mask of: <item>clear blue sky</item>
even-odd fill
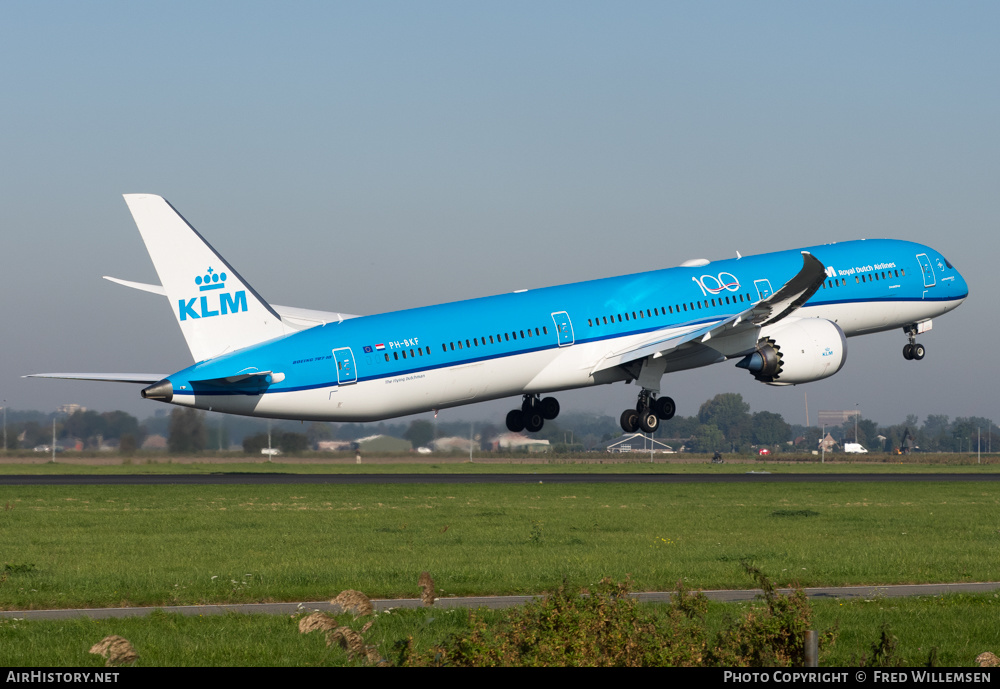
[[[1000,209],[1000,4],[996,3],[574,2],[418,2],[312,3],[200,2],[8,2],[0,18],[0,235],[2,239],[0,397],[16,408],[50,409],[67,402],[146,415],[161,405],[139,400],[136,386],[21,380],[21,374],[44,371],[172,371],[189,364],[189,356],[165,301],[102,281],[103,274],[150,282],[157,279],[120,194],[151,191],[169,199],[269,301],[286,305],[369,313],[668,266],[696,257],[713,259],[864,237],[904,238],[937,246],[965,274],[973,294],[963,307],[935,322],[923,363],[903,361],[901,332],[851,339],[846,368],[828,381],[789,389],[765,387],[729,364],[671,376],[664,383],[686,416],[717,392],[738,391],[754,406],[802,423],[805,392],[813,422],[819,409],[859,409],[882,423],[900,422],[907,413],[1000,416],[996,271]],[[563,407],[614,414],[635,402],[635,385],[562,395]],[[498,402],[444,414],[501,418],[510,404]]]

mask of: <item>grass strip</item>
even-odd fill
[[[672,590],[679,579],[696,588],[742,588],[748,585],[739,562],[753,561],[780,586],[866,585],[1000,580],[1000,495],[995,488],[970,484],[929,482],[908,484],[698,484],[362,485],[2,487],[0,494],[0,604],[6,610],[78,607],[321,600],[347,589],[360,589],[373,598],[416,597],[418,573],[429,570],[438,584],[438,596],[538,593],[564,582],[580,586],[608,575],[619,581],[631,575],[635,590]]]
[[[235,614],[192,617],[160,612],[149,616],[107,620],[80,619],[57,621],[0,620],[0,665],[11,667],[103,667],[104,658],[87,653],[92,644],[111,634],[128,638],[140,655],[136,667],[269,666],[299,667],[360,665],[338,647],[327,647],[322,633],[299,634],[296,616],[243,615]],[[972,667],[979,652],[1000,650],[1000,630],[994,622],[1000,610],[1000,600],[995,593],[860,601],[821,601],[813,603],[813,627],[820,630],[836,624],[839,631],[834,645],[821,651],[821,666],[858,666],[871,652],[884,623],[898,643],[892,660],[904,666],[923,666],[934,647],[940,666]],[[397,642],[412,637],[417,648],[428,648],[452,634],[469,629],[466,611],[430,609],[400,610],[355,620],[348,615],[338,616],[339,622],[359,630],[366,621],[374,622],[364,634],[365,643],[376,645],[384,657],[392,660]],[[711,603],[706,623],[710,630],[720,629],[728,618],[738,615],[748,604]],[[483,617],[498,619],[501,611],[479,611]]]

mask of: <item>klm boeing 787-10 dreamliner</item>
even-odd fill
[[[859,240],[719,261],[693,260],[674,268],[367,316],[270,305],[167,201],[156,195],[132,194],[124,196],[163,285],[153,285],[108,278],[120,284],[166,296],[196,363],[174,374],[70,373],[34,374],[42,377],[139,383],[143,398],[218,412],[272,418],[327,421],[372,421],[518,395],[522,402],[506,416],[509,430],[536,432],[559,413],[558,401],[548,393],[621,381],[638,383],[637,405],[621,414],[622,429],[651,432],[675,413],[674,401],[659,392],[666,373],[732,360],[763,384],[792,385],[825,379],[842,369],[847,357],[847,337],[901,328],[909,339],[902,352],[905,359],[922,360],[926,348],[915,339],[931,327],[932,319],[956,308],[969,295],[965,279],[940,253],[927,246],[900,240]]]

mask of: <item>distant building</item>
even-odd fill
[[[860,417],[860,411],[856,410],[843,410],[841,411],[819,411],[818,416],[818,425],[821,427],[838,427],[851,420],[856,416]]]
[[[385,435],[374,435],[368,437],[357,439],[353,444],[355,448],[366,453],[371,453],[390,452],[395,453],[412,451],[412,445],[409,441],[391,436]]]
[[[818,441],[818,448],[820,451],[831,452],[840,446],[829,433],[825,437]]]
[[[479,450],[478,444],[465,437],[445,437],[434,440],[430,443],[430,447],[435,451],[442,452],[450,452],[455,451],[467,453],[471,450]]]
[[[605,447],[607,452],[612,453],[650,453],[651,451],[657,453],[675,453],[673,447],[653,438],[651,438],[642,433],[634,433],[630,434],[626,434],[620,437],[602,444],[598,447]]]
[[[354,445],[352,441],[331,440],[317,441],[317,450],[321,451],[338,452],[347,452],[354,449]]]
[[[493,449],[500,451],[525,451],[533,453],[538,452],[548,452],[550,449],[550,444],[548,440],[533,438],[519,434],[511,433],[507,433],[495,437],[491,442]]]
[[[79,404],[71,403],[67,404],[61,405],[56,408],[56,412],[71,415],[77,412],[84,412],[88,409]]]
[[[158,434],[154,434],[146,437],[146,438],[142,444],[141,449],[146,450],[166,450],[168,446],[167,439],[162,435]]]

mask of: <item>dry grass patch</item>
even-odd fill
[[[132,664],[138,659],[138,655],[131,643],[123,637],[115,635],[111,635],[106,637],[96,644],[92,646],[89,652],[106,658],[106,667],[112,667],[125,664]]]

